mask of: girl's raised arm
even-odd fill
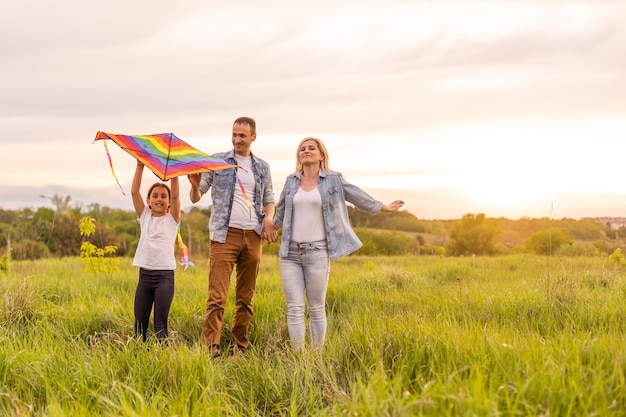
[[[180,203],[179,188],[179,177],[175,177],[171,179],[171,195],[170,208],[170,212],[172,216],[177,223],[180,223],[181,217]]]
[[[140,217],[145,207],[145,204],[140,193],[140,189],[141,185],[144,164],[137,160],[137,165],[132,184],[131,190],[131,194],[133,203],[137,216]]]

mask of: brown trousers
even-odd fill
[[[219,349],[223,320],[224,311],[226,304],[232,271],[236,266],[236,290],[235,294],[236,302],[235,311],[231,331],[234,345],[239,349],[246,350],[249,345],[247,334],[253,311],[252,301],[255,291],[262,250],[262,241],[259,235],[255,231],[229,228],[225,243],[210,241],[210,267],[208,283],[208,297],[203,324],[203,334],[206,345],[213,349]]]

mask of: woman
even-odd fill
[[[340,173],[329,171],[328,152],[320,139],[308,137],[299,142],[296,157],[296,171],[287,177],[277,206],[274,223],[276,227],[283,229],[281,244],[279,249],[281,278],[287,302],[288,327],[291,345],[298,351],[303,347],[305,336],[305,293],[308,303],[311,344],[314,349],[322,348],[327,326],[325,304],[331,260],[350,254],[360,248],[362,244],[350,226],[346,204],[346,200],[359,209],[374,214],[380,211],[396,211],[405,204],[398,199],[387,206],[376,200],[359,188],[345,181]]]

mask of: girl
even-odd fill
[[[140,189],[144,165],[138,161],[131,189],[132,200],[140,225],[140,239],[133,262],[133,266],[139,266],[139,278],[134,301],[134,337],[141,335],[146,342],[150,315],[154,305],[154,330],[158,339],[166,339],[168,335],[168,317],[174,293],[174,271],[176,267],[176,260],[174,254],[174,246],[180,220],[179,182],[177,177],[171,179],[171,189],[164,183],[155,183],[149,188],[145,205],[140,193]]]

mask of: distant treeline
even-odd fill
[[[350,220],[364,245],[356,254],[367,255],[434,255],[443,256],[490,255],[525,252],[551,255],[578,256],[598,256],[612,253],[617,248],[624,250],[623,241],[626,236],[626,227],[614,229],[607,223],[597,222],[592,219],[576,220],[572,219],[524,218],[513,220],[502,218],[490,218],[483,214],[467,214],[460,219],[450,220],[423,220],[406,211],[380,213],[374,216],[349,207]],[[116,246],[118,256],[133,256],[138,242],[139,230],[134,211],[118,209],[93,204],[86,207],[72,206],[70,197],[56,195],[50,198],[54,207],[25,208],[20,210],[0,210],[0,250],[5,254],[10,252],[12,259],[20,260],[53,257],[78,256],[83,238],[78,227],[82,217],[95,218],[96,232],[87,239],[98,247]],[[193,258],[200,259],[208,257],[209,245],[208,225],[211,208],[195,206],[183,211],[180,232]],[[277,253],[278,243],[264,246],[264,253]]]

